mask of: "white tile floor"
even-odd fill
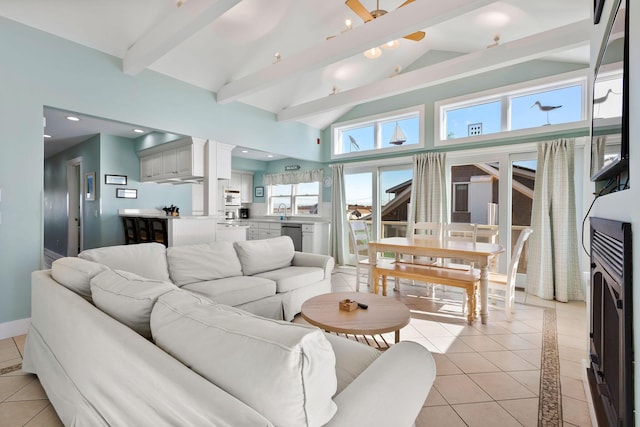
[[[436,381],[416,421],[416,427],[440,426],[537,426],[543,318],[543,306],[556,309],[560,362],[563,422],[565,426],[591,426],[589,409],[582,381],[583,363],[586,354],[587,342],[585,304],[576,302],[566,304],[544,301],[528,296],[527,305],[519,304],[513,322],[506,322],[503,311],[497,307],[491,307],[489,324],[483,325],[477,320],[472,327],[467,325],[461,311],[460,292],[437,290],[436,299],[428,297],[426,288],[402,284],[400,292],[389,291],[389,297],[404,302],[412,311],[411,323],[401,330],[401,339],[418,342],[432,352],[437,366]],[[17,371],[0,376],[0,426],[50,427],[62,425],[35,376]],[[20,363],[24,341],[24,336],[0,340],[0,369]],[[342,268],[333,273],[333,291],[355,291],[354,269]],[[388,342],[393,342],[393,335],[389,333]]]

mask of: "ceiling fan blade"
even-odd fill
[[[407,0],[399,6],[397,7],[400,8],[415,1],[416,0]]]
[[[415,41],[419,41],[423,39],[426,35],[427,34],[423,31],[419,31],[405,36],[403,38]]]
[[[368,22],[374,19],[370,12],[363,6],[359,0],[345,0],[345,4],[362,19],[366,22]]]

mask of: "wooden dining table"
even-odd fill
[[[493,243],[471,242],[444,240],[427,236],[416,235],[407,237],[392,237],[369,241],[369,257],[370,265],[376,265],[377,253],[390,252],[396,254],[396,258],[402,254],[423,257],[464,259],[474,263],[474,267],[480,269],[480,317],[483,324],[487,324],[488,314],[488,288],[489,268],[492,258],[505,251],[502,245]]]

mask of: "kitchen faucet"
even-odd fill
[[[284,215],[281,215],[281,219],[288,219],[287,214],[287,208],[286,204],[282,203],[281,202],[278,206],[278,211],[281,212],[281,207],[284,207]]]

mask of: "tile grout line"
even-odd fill
[[[544,308],[543,340],[541,363],[541,371],[539,401],[538,416],[538,427],[545,427],[562,426],[562,402],[560,378],[559,355],[557,337],[556,310],[549,308]]]

